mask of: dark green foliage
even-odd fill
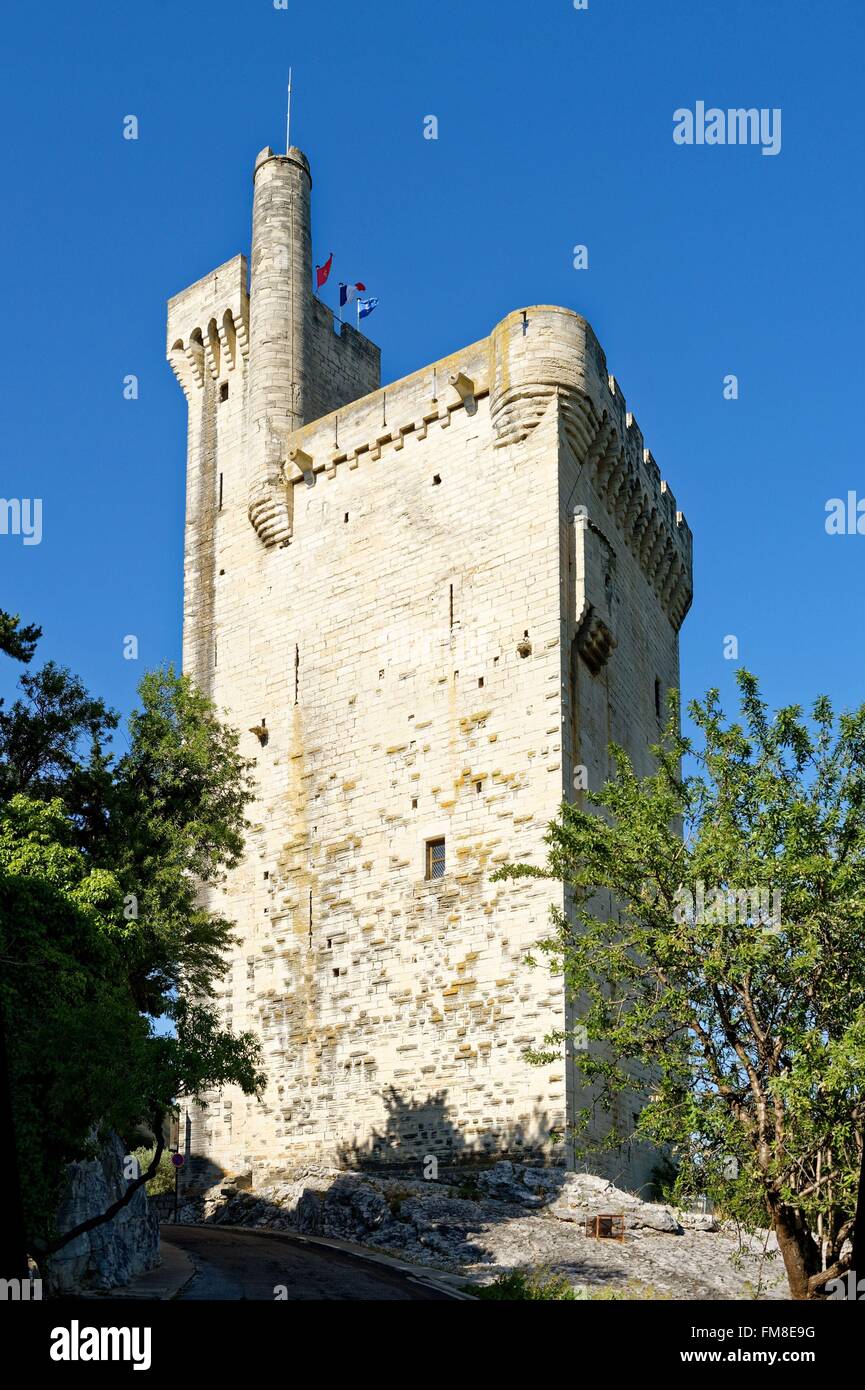
[[[153,1197],[175,1192],[175,1175],[177,1171],[171,1161],[171,1155],[166,1151],[162,1152],[155,1176],[146,1183],[148,1197]],[[154,1148],[142,1148],[133,1151],[141,1172],[145,1172],[151,1163],[155,1152]]]
[[[34,625],[21,626],[19,617],[10,615],[0,610],[0,652],[25,663],[31,661],[42,630]]]
[[[577,1296],[565,1276],[552,1274],[547,1271],[514,1271],[498,1276],[492,1283],[482,1286],[466,1286],[466,1290],[479,1299],[493,1301],[576,1301]]]
[[[99,1123],[125,1134],[153,1107],[147,1051],[150,1028],[135,1006],[124,977],[114,922],[119,918],[120,890],[108,871],[90,870],[79,850],[72,846],[69,827],[60,802],[48,804],[17,797],[0,809],[0,975],[26,1227],[33,1243],[48,1238],[64,1164],[91,1151],[94,1126]]]
[[[119,720],[70,673],[50,665],[21,679],[22,698],[0,713],[0,992],[7,1041],[12,1103],[30,1249],[49,1244],[66,1163],[94,1152],[101,1134],[113,1129],[134,1148],[141,1125],[158,1134],[166,1113],[179,1102],[230,1082],[255,1095],[263,1084],[257,1039],[224,1031],[209,1001],[214,981],[223,973],[231,924],[199,905],[199,884],[214,882],[239,859],[249,795],[248,767],[238,754],[236,734],[220,723],[212,707],[188,680],[167,669],[148,674],[140,686],[141,707],[130,719],[128,750],[116,758],[108,741]],[[157,1034],[151,1021],[162,1014],[173,1022],[173,1032]]]
[[[700,736],[699,747],[679,734],[675,702],[652,777],[638,778],[622,748],[611,748],[617,776],[580,806],[566,804],[548,831],[546,866],[505,866],[499,878],[548,877],[565,883],[570,910],[553,912],[552,931],[539,946],[577,1004],[592,1047],[574,1063],[610,1114],[638,1108],[631,1066],[653,1067],[656,1079],[636,1137],[672,1146],[679,1169],[673,1193],[681,1198],[703,1192],[741,1222],[775,1227],[795,1297],[812,1296],[847,1263],[842,1248],[852,1229],[865,1106],[865,708],[836,717],[827,699],[817,700],[807,720],[796,705],[769,715],[752,676],[740,671],[741,722],[726,722],[715,691],[689,709]],[[745,896],[733,908],[722,895],[750,888],[780,895],[780,919],[771,921]],[[565,1036],[549,1037],[531,1060],[557,1057]],[[686,906],[703,885],[706,910],[698,915]],[[611,1145],[627,1138],[612,1129]],[[682,776],[683,759],[694,771]]]
[[[653,1168],[650,1179],[650,1195],[652,1200],[667,1203],[675,1201],[678,1195],[676,1185],[678,1180],[679,1172],[677,1165],[666,1155],[662,1155],[661,1159]]]

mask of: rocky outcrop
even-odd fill
[[[483,1261],[483,1252],[469,1239],[469,1232],[483,1229],[491,1214],[486,1208],[498,1210],[501,1204],[485,1203],[456,1195],[454,1188],[445,1184],[398,1178],[390,1179],[311,1168],[295,1179],[246,1192],[221,1185],[181,1210],[179,1219],[227,1225],[235,1224],[339,1238],[384,1250],[396,1251],[425,1263],[440,1262],[448,1266]]]
[[[145,1188],[141,1187],[115,1217],[71,1241],[43,1263],[43,1274],[50,1292],[55,1294],[88,1291],[103,1291],[128,1284],[131,1279],[155,1266],[159,1259],[159,1228],[157,1213],[149,1209]],[[103,1146],[97,1159],[69,1164],[66,1190],[57,1216],[57,1230],[61,1233],[104,1211],[122,1196],[128,1186],[123,1172],[127,1149],[115,1134]]]
[[[245,1192],[233,1183],[217,1185],[179,1213],[184,1220],[281,1228],[404,1249],[417,1244],[455,1257],[468,1256],[469,1233],[506,1218],[510,1209],[539,1211],[561,1222],[585,1223],[587,1218],[604,1213],[623,1213],[626,1229],[679,1234],[683,1228],[669,1207],[647,1202],[601,1178],[552,1168],[536,1168],[504,1160],[478,1173],[467,1173],[462,1184],[374,1176],[315,1167],[302,1170],[296,1178]]]
[[[437,1268],[464,1272],[469,1279],[485,1281],[508,1269],[542,1267],[566,1274],[576,1290],[592,1287],[649,1289],[651,1297],[705,1299],[786,1296],[782,1269],[773,1240],[750,1238],[718,1226],[713,1216],[675,1211],[666,1205],[644,1201],[601,1177],[504,1161],[485,1169],[448,1170],[435,1181],[423,1181],[412,1172],[402,1176],[340,1171],[321,1166],[301,1167],[281,1181],[252,1190],[242,1190],[237,1180],[216,1185],[180,1210],[180,1220],[260,1228],[341,1239]],[[624,1215],[625,1241],[591,1238],[586,1232],[586,1218],[606,1213]]]
[[[716,1232],[720,1229],[714,1214],[691,1211],[677,1211],[676,1216],[683,1229],[707,1232]]]
[[[549,1207],[550,1214],[560,1220],[586,1223],[586,1219],[605,1213],[623,1214],[626,1231],[638,1229],[676,1234],[680,1234],[683,1228],[669,1207],[653,1203],[644,1202],[638,1197],[615,1187],[611,1182],[591,1175],[574,1173],[566,1175],[561,1191]]]

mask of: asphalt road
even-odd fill
[[[289,1301],[407,1301],[448,1300],[448,1295],[394,1269],[360,1259],[342,1251],[306,1242],[303,1238],[252,1234],[234,1229],[178,1225],[165,1232],[168,1239],[188,1254],[197,1270],[194,1277],[178,1296],[178,1301],[230,1301],[243,1300],[274,1301],[278,1285],[288,1290],[280,1296]]]

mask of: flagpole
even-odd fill
[[[356,301],[357,308],[356,327],[359,332],[360,312],[360,299],[359,295]]]
[[[286,155],[290,150],[290,131],[291,109],[292,75],[291,66],[289,70],[288,85],[287,113],[286,132]]]

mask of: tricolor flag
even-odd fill
[[[371,314],[379,304],[379,298],[373,297],[366,300],[358,300],[358,315],[359,319],[363,319]]]
[[[333,253],[331,252],[329,257],[323,265],[316,265],[316,288],[319,289],[325,284],[329,276],[332,267]]]
[[[340,281],[339,292],[339,303],[341,308],[354,302],[359,293],[365,293],[366,287],[363,283],[359,282],[353,285],[348,285]]]

